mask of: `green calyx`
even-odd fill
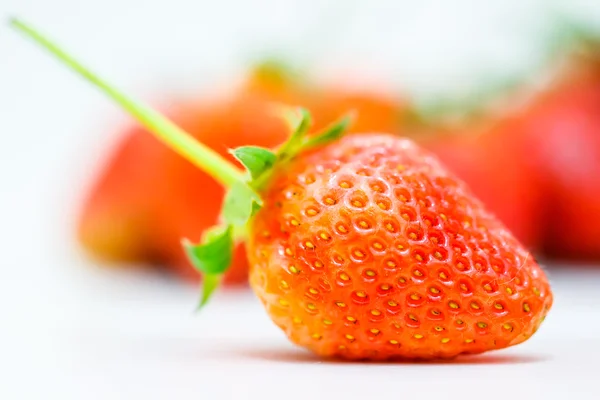
[[[244,234],[249,220],[263,205],[260,194],[275,170],[282,168],[301,152],[325,145],[341,137],[352,120],[351,116],[346,116],[317,134],[308,135],[312,117],[307,110],[280,106],[274,108],[288,123],[293,130],[289,140],[276,151],[253,146],[246,146],[231,150],[232,155],[245,167],[245,173],[213,150],[200,142],[155,110],[121,91],[101,78],[39,32],[21,20],[11,19],[9,24],[47,50],[67,66],[98,88],[142,124],[156,137],[223,185],[227,190],[221,212],[221,224],[206,231],[199,243],[195,244],[186,239],[182,239],[182,244],[189,259],[193,265],[203,276],[203,286],[200,306],[205,305],[219,285],[223,274],[230,266],[236,238]]]
[[[349,116],[343,118],[317,134],[308,136],[311,118],[309,112],[303,109],[292,109],[284,107],[281,111],[288,122],[293,128],[290,138],[276,151],[254,146],[243,146],[230,151],[245,168],[247,173],[246,180],[242,182],[236,182],[229,187],[224,199],[221,214],[222,224],[215,228],[217,233],[213,235],[206,235],[197,245],[185,240],[183,244],[189,259],[195,267],[205,277],[210,276],[211,280],[204,281],[201,307],[210,299],[212,293],[218,286],[218,280],[212,278],[220,276],[227,271],[232,261],[231,254],[234,247],[234,231],[244,230],[252,217],[264,205],[260,193],[268,183],[274,171],[283,168],[301,152],[329,143],[339,138],[345,131],[351,120]]]

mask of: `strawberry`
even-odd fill
[[[600,60],[597,43],[596,46],[571,56],[565,67],[558,72],[548,88],[537,95],[520,115],[520,130],[524,144],[529,151],[529,157],[535,164],[547,199],[543,229],[545,233],[544,251],[551,256],[575,259],[600,260],[600,252],[600,145]]]
[[[247,250],[251,266],[250,282],[272,320],[296,343],[324,356],[337,356],[352,359],[443,358],[507,347],[525,341],[536,331],[552,305],[552,293],[544,272],[508,230],[431,154],[410,141],[388,134],[356,134],[343,136],[349,118],[309,136],[310,114],[285,112],[295,132],[275,151],[253,146],[240,147],[231,152],[244,165],[245,173],[153,110],[113,88],[24,23],[13,20],[13,26],[30,36],[132,113],[155,135],[227,188],[222,211],[222,223],[205,232],[199,245],[184,240],[185,250],[196,267],[204,274],[202,305],[206,303],[232,260],[235,231],[244,230],[248,238]]]
[[[216,222],[224,190],[208,176],[149,136],[145,129],[136,126],[123,139],[114,157],[109,160],[83,207],[80,219],[79,237],[83,245],[93,254],[112,261],[140,261],[162,266],[189,280],[196,280],[200,277],[181,251],[180,237],[199,238],[202,232]],[[272,102],[300,102],[308,104],[316,118],[315,129],[319,129],[343,110],[353,108],[361,113],[354,130],[369,127],[373,129],[390,131],[398,126],[404,109],[398,101],[380,94],[364,93],[333,87],[318,88],[300,80],[287,69],[272,62],[266,62],[253,69],[240,89],[218,100],[179,103],[170,113],[171,118],[196,138],[232,161],[226,150],[248,144],[271,147],[282,142],[287,132],[281,119],[272,115]],[[227,277],[229,282],[244,282],[247,276],[247,262],[241,242]]]
[[[289,167],[275,174],[268,189],[263,192],[264,205],[252,220],[249,248],[251,284],[273,319],[293,341],[322,355],[382,359],[399,356],[425,358],[452,357],[462,353],[476,353],[520,343],[534,333],[552,303],[552,296],[543,272],[530,255],[494,216],[488,213],[465,185],[448,172],[433,156],[410,141],[387,135],[358,135],[346,137],[326,147],[300,155]]]

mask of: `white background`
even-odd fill
[[[600,268],[566,266],[550,269],[556,295],[555,307],[538,335],[525,344],[508,350],[449,364],[346,364],[322,362],[291,345],[269,321],[249,292],[222,293],[202,315],[193,314],[197,288],[159,277],[101,269],[82,256],[72,242],[73,213],[89,180],[116,137],[115,127],[128,119],[97,92],[3,25],[0,29],[0,351],[0,399],[128,399],[311,398],[371,398],[384,397],[431,399],[469,398],[502,399],[539,398],[600,398],[600,391],[595,384],[600,348]],[[237,79],[247,61],[275,52],[300,65],[311,66],[318,78],[329,79],[354,73],[376,77],[423,98],[441,93],[463,94],[486,80],[501,80],[531,69],[544,57],[539,50],[552,34],[553,20],[567,14],[590,25],[600,24],[600,4],[595,1],[391,1],[314,1],[52,0],[0,0],[0,16],[17,15],[29,19],[103,74],[135,94],[157,101],[168,92],[190,95],[205,93]]]

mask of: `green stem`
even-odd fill
[[[43,47],[69,67],[101,90],[148,129],[159,139],[207,173],[226,187],[230,187],[233,183],[245,180],[245,175],[241,170],[217,153],[194,138],[158,112],[145,104],[127,95],[105,81],[80,63],[74,58],[39,32],[21,20],[14,18],[10,20],[10,25]]]

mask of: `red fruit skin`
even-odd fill
[[[586,260],[600,260],[600,111],[600,63],[598,59],[583,58],[576,61],[554,81],[550,89],[540,93],[520,116],[521,132],[531,158],[536,164],[539,180],[545,191],[544,240],[544,250],[548,255],[562,258]]]
[[[79,240],[90,253],[112,261],[135,261],[157,265],[188,280],[198,281],[199,275],[188,262],[180,244],[183,237],[198,241],[203,231],[217,222],[224,191],[215,181],[159,142],[142,128],[135,128],[124,138],[114,158],[106,165],[84,207],[80,219]],[[338,88],[317,88],[288,81],[274,71],[257,69],[240,90],[226,97],[198,102],[189,102],[177,105],[170,116],[175,122],[207,145],[233,161],[227,149],[249,144],[273,148],[287,138],[290,132],[282,120],[273,113],[272,104],[279,103],[304,106],[312,111],[314,118],[314,131],[322,128],[352,109],[359,111],[353,130],[370,126],[374,129],[396,130],[405,110],[402,102],[384,95],[349,91]],[[232,268],[227,271],[226,282],[239,283],[246,281],[248,267],[242,246],[238,245]]]
[[[542,190],[529,154],[523,146],[523,139],[512,118],[507,117],[501,120],[488,121],[484,126],[472,125],[463,127],[451,132],[438,132],[434,138],[427,136],[419,142],[425,147],[435,153],[448,169],[464,181],[478,198],[485,204],[486,208],[500,219],[520,242],[530,250],[539,250],[542,245],[542,220],[544,216],[542,206]]]
[[[319,150],[303,154],[277,173],[262,193],[265,204],[252,220],[248,245],[251,285],[274,322],[295,343],[323,356],[353,359],[446,358],[512,346],[529,338],[538,328],[552,304],[553,298],[546,276],[531,255],[473,195],[466,185],[449,173],[431,153],[416,146],[413,142],[390,135],[358,134],[348,136]]]
[[[151,204],[156,197],[153,193],[153,177],[156,172],[156,163],[148,165],[147,160],[156,160],[163,154],[164,150],[146,137],[140,127],[132,127],[120,141],[83,202],[77,228],[77,237],[82,246],[93,256],[112,265],[123,262],[131,262],[154,258],[150,244],[151,233],[149,221],[150,211],[154,208]]]

